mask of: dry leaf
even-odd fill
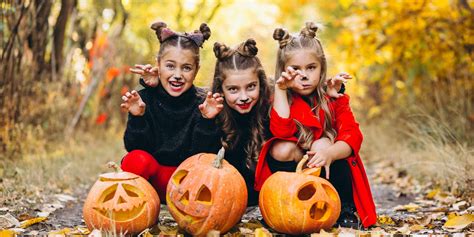
[[[47,219],[46,217],[36,217],[38,218],[33,218],[28,220],[22,221],[20,224],[20,228],[26,228],[32,225],[43,221]]]
[[[462,202],[458,202],[454,204],[453,205],[453,209],[457,211],[466,209],[469,205],[466,201],[460,201]]]
[[[425,227],[421,225],[417,224],[413,225],[412,224],[409,228],[411,232],[416,232],[424,229]]]
[[[404,235],[409,235],[411,232],[408,224],[405,224],[405,225],[401,227],[396,229],[397,231],[398,232]]]
[[[436,188],[427,193],[425,197],[428,199],[434,199],[435,196],[440,192],[440,188]]]
[[[209,231],[206,235],[206,237],[219,237],[220,235],[220,231],[214,230]]]
[[[391,217],[385,215],[381,215],[377,217],[377,223],[380,225],[395,225],[395,223]]]
[[[0,229],[5,229],[13,227],[18,227],[20,224],[20,222],[13,216],[9,213],[6,214],[1,216],[0,217]]]
[[[255,229],[255,237],[271,237],[272,235],[266,228],[263,227]]]
[[[16,232],[12,230],[0,230],[0,236],[3,237],[14,237],[16,234]]]
[[[333,237],[337,236],[337,233],[327,232],[323,229],[319,232],[321,233],[315,233],[311,234],[311,237]]]
[[[420,207],[419,205],[412,203],[408,203],[410,204],[403,205],[399,205],[395,207],[394,206],[394,211],[404,211],[413,212],[417,211]]]
[[[443,229],[450,231],[457,232],[461,231],[470,225],[474,222],[474,215],[472,214],[464,214],[466,215],[454,216],[452,215],[448,216],[448,220],[446,222],[443,226]]]

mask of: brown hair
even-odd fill
[[[178,48],[191,50],[195,55],[195,59],[198,66],[199,64],[199,49],[206,40],[208,40],[211,34],[211,30],[206,23],[202,23],[199,29],[191,33],[178,33],[173,31],[168,28],[166,23],[162,22],[156,22],[151,25],[151,29],[153,29],[160,43],[160,48],[157,57],[158,61],[164,53],[166,48],[170,46],[178,47]]]
[[[250,131],[251,137],[248,142],[246,148],[247,155],[246,162],[247,167],[253,169],[255,165],[264,140],[263,136],[264,132],[264,125],[269,109],[270,91],[265,72],[259,59],[256,55],[258,51],[256,43],[253,39],[249,39],[242,43],[235,49],[233,49],[217,42],[214,45],[214,52],[217,59],[215,69],[212,87],[213,92],[223,93],[222,86],[226,76],[225,72],[231,70],[245,70],[251,68],[255,70],[258,78],[260,87],[259,92],[259,99],[251,112],[252,114],[250,123],[251,125]],[[238,128],[235,120],[232,115],[232,109],[224,102],[224,110],[219,114],[218,123],[224,133],[222,140],[224,148],[232,150],[241,138],[239,131],[243,128]]]
[[[287,30],[280,28],[275,29],[273,36],[273,38],[279,42],[279,48],[277,53],[277,57],[275,79],[279,78],[284,70],[285,72],[285,64],[289,59],[292,52],[303,49],[314,53],[321,64],[320,80],[312,96],[317,100],[310,99],[310,104],[314,113],[319,116],[318,112],[320,108],[324,111],[325,119],[323,126],[323,134],[333,141],[336,135],[336,132],[332,126],[332,112],[329,107],[324,86],[325,86],[326,82],[327,63],[324,51],[320,40],[316,38],[316,34],[319,28],[314,22],[307,22],[304,28],[303,28],[298,36],[293,36],[289,34]],[[307,128],[303,126],[300,122],[296,121],[299,129],[299,144],[304,149],[309,149],[314,139],[311,131]],[[291,99],[291,90],[290,92],[289,99]]]

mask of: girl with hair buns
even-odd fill
[[[279,171],[294,171],[297,164],[306,153],[310,156],[307,167],[324,167],[321,174],[333,184],[339,194],[342,206],[341,214],[337,223],[342,226],[357,228],[360,222],[365,228],[376,223],[375,207],[366,174],[359,154],[359,150],[362,142],[362,134],[349,105],[349,97],[345,95],[339,95],[332,98],[325,92],[327,67],[324,51],[320,41],[316,36],[318,28],[313,22],[307,24],[298,36],[293,36],[283,29],[275,29],[273,38],[279,42],[277,57],[273,106],[270,112],[270,130],[274,137],[265,143],[260,154],[256,170],[255,188],[259,190],[266,179],[273,173]],[[355,210],[360,218],[358,221]]]
[[[222,109],[222,99],[219,94],[207,94],[201,89],[194,86],[193,82],[199,69],[199,49],[210,36],[210,29],[205,23],[201,24],[200,29],[190,33],[180,33],[170,30],[164,22],[154,23],[151,27],[155,32],[160,43],[156,68],[149,65],[137,65],[131,71],[142,76],[141,83],[145,88],[141,90],[128,92],[122,97],[123,102],[120,106],[129,111],[127,126],[124,136],[125,149],[129,152],[122,160],[121,169],[140,175],[149,181],[157,191],[161,201],[165,203],[166,186],[172,174],[180,163],[192,155],[203,152],[217,153],[220,146],[220,135],[214,119],[210,119]]]
[[[255,167],[260,150],[264,140],[270,136],[268,129],[268,114],[270,102],[270,91],[266,76],[261,63],[257,55],[258,50],[256,43],[253,39],[249,39],[234,48],[216,42],[214,46],[214,52],[217,59],[215,68],[215,72],[212,85],[212,91],[223,95],[225,103],[222,112],[217,116],[217,121],[222,133],[222,145],[226,150],[225,159],[235,167],[242,175],[246,181],[248,193],[248,206],[258,205],[258,194],[254,189],[254,174]]]

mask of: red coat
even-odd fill
[[[349,106],[349,95],[344,96],[328,103],[333,115],[332,124],[337,133],[335,141],[344,141],[352,148],[353,154],[346,159],[351,169],[352,175],[353,198],[359,216],[364,227],[370,226],[376,223],[376,214],[375,207],[367,177],[359,152],[363,138],[358,125]],[[266,160],[267,153],[273,141],[277,139],[281,139],[291,141],[296,141],[297,126],[293,119],[298,121],[312,130],[315,138],[320,138],[323,132],[324,112],[320,108],[319,115],[321,122],[315,117],[309,105],[299,96],[295,95],[292,103],[290,107],[290,118],[281,118],[273,108],[270,115],[270,129],[274,137],[264,144],[260,153],[256,169],[255,188],[258,192],[267,178],[272,174]]]

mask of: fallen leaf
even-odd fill
[[[443,229],[454,232],[458,232],[461,231],[472,224],[474,221],[474,215],[472,214],[464,214],[466,215],[454,216],[452,215],[448,216],[448,220],[446,222],[443,226]]]
[[[56,194],[55,196],[58,200],[62,202],[75,201],[76,199],[76,198],[69,195],[63,194]]]
[[[69,235],[72,231],[72,229],[68,228],[63,228],[65,229],[50,231],[48,234],[48,236],[62,235],[62,236],[65,235]]]
[[[440,188],[436,188],[427,193],[425,197],[428,199],[432,199],[440,192]]]
[[[220,231],[214,230],[209,231],[206,235],[206,237],[219,237],[220,235]]]
[[[20,224],[20,222],[13,216],[9,213],[6,214],[1,216],[0,217],[0,229],[5,229],[13,227],[18,227]]]
[[[377,223],[380,225],[395,225],[395,223],[392,218],[386,215],[381,215],[377,217]]]
[[[463,210],[467,208],[468,208],[469,204],[465,201],[460,201],[462,202],[458,202],[454,204],[453,205],[453,209],[457,211]]]
[[[257,237],[271,237],[272,235],[266,228],[262,227],[255,229],[254,236]]]
[[[417,211],[420,207],[419,205],[412,203],[408,203],[410,204],[403,205],[399,205],[395,207],[394,206],[394,211],[404,211],[413,212]]]
[[[315,233],[311,234],[311,237],[333,237],[337,236],[337,233],[327,232],[323,229],[319,232],[321,233]]]
[[[12,230],[0,230],[0,236],[3,237],[12,237],[16,236],[16,232]]]
[[[425,227],[421,225],[417,224],[413,225],[412,224],[409,228],[411,232],[415,232],[425,229]]]
[[[20,228],[26,228],[32,225],[43,221],[47,219],[46,217],[36,217],[38,218],[33,218],[28,220],[22,221],[20,224]]]
[[[405,225],[401,227],[396,229],[397,231],[398,232],[404,235],[409,235],[411,232],[408,224],[405,224]]]

